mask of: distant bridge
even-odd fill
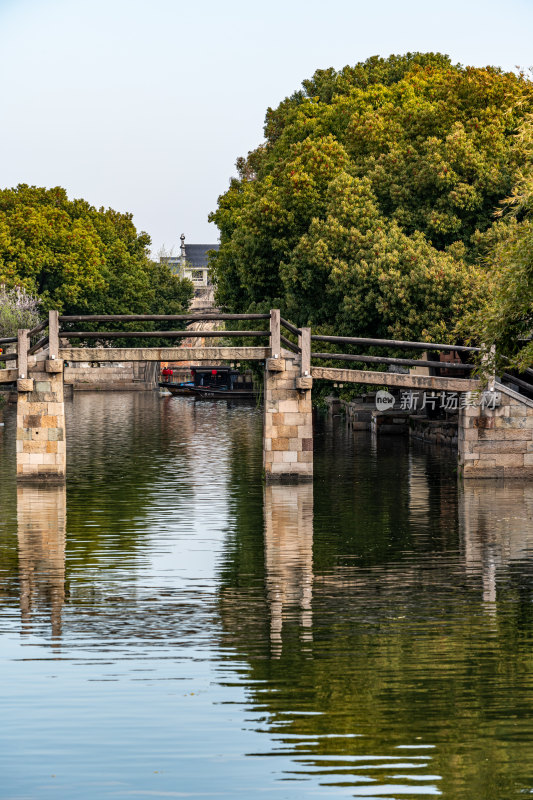
[[[0,356],[10,366],[0,370],[0,382],[16,382],[18,395],[17,414],[17,478],[28,479],[65,480],[66,453],[63,388],[64,362],[187,361],[260,361],[265,363],[263,458],[266,480],[310,480],[313,473],[313,441],[311,395],[314,379],[438,392],[468,393],[481,391],[481,380],[472,376],[476,364],[339,352],[340,347],[381,348],[428,352],[459,353],[461,358],[472,356],[479,348],[457,345],[352,337],[313,335],[309,327],[299,328],[281,317],[278,309],[266,314],[98,315],[60,316],[57,311],[50,311],[48,320],[31,330],[20,330],[17,337],[0,340],[0,347],[16,345],[16,352]],[[495,407],[466,406],[459,409],[459,467],[464,477],[533,477],[533,402],[502,385],[492,382],[500,403]],[[118,339],[189,339],[196,334],[204,339],[264,339],[264,346],[221,345],[194,347],[114,347],[111,342]],[[127,330],[126,324],[152,322],[184,325],[207,320],[247,322],[268,327],[251,330]],[[114,330],[87,331],[82,327],[88,323],[112,323]],[[357,368],[313,365],[319,360],[357,364]],[[105,342],[105,346],[66,346],[70,340]],[[418,373],[379,371],[388,367],[417,368]],[[332,348],[332,352],[312,351],[313,342]]]

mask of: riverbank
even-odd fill
[[[402,409],[398,397],[396,402],[397,410],[380,411],[376,406],[376,392],[368,392],[356,400],[347,401],[331,396],[325,399],[327,413],[331,415],[342,415],[346,421],[347,426],[354,431],[368,431],[380,436],[405,436],[434,445],[441,445],[457,450],[458,444],[458,413],[448,413],[437,419],[430,419],[418,411],[416,407],[410,410]]]

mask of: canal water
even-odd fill
[[[253,407],[143,394],[78,394],[68,408],[68,478],[66,488],[16,487],[14,468],[15,414],[9,407],[0,438],[0,797],[4,800],[167,798],[326,798],[416,799],[430,795],[455,800],[508,800],[533,795],[533,485],[490,482],[458,486],[455,459],[435,450],[348,431],[340,418],[317,420],[314,485],[263,487],[261,477],[261,412]]]

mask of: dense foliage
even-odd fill
[[[447,57],[437,54],[411,54],[385,59],[375,58],[340,71],[320,70],[297,92],[266,113],[265,142],[238,162],[239,176],[219,199],[218,208],[211,216],[221,231],[221,248],[213,260],[218,302],[231,310],[240,311],[277,305],[294,321],[339,333],[420,339],[426,337],[453,340],[455,324],[469,311],[479,307],[488,289],[483,258],[493,241],[494,209],[512,191],[527,155],[522,139],[514,134],[533,107],[533,85],[524,77],[490,67],[481,69],[453,65]]]
[[[487,263],[490,268],[490,290],[485,303],[479,311],[466,321],[465,328],[470,328],[481,342],[495,344],[498,371],[511,366],[521,371],[533,365],[533,245],[533,164],[533,116],[529,115],[517,133],[524,150],[529,154],[511,197],[505,199],[501,213],[501,221],[492,228],[493,241],[487,256]]]
[[[54,308],[69,314],[177,313],[187,307],[193,292],[192,284],[173,275],[167,265],[153,262],[149,256],[150,237],[145,233],[137,233],[130,214],[123,214],[110,209],[96,209],[84,200],[69,200],[65,191],[58,187],[49,190],[20,184],[16,189],[0,190],[0,282],[9,287],[20,286],[39,297],[43,310]]]
[[[36,326],[39,322],[39,300],[20,287],[15,287],[11,289],[7,289],[4,285],[0,285],[0,338],[17,336],[17,330],[23,328],[30,329]]]

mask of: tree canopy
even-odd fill
[[[39,297],[43,310],[55,308],[67,314],[177,313],[187,307],[193,292],[192,284],[172,274],[168,266],[151,260],[149,254],[150,237],[144,232],[138,233],[132,221],[132,215],[108,209],[97,209],[82,199],[69,200],[64,189],[59,187],[48,189],[20,184],[17,188],[0,190],[0,283],[10,287],[20,286]]]
[[[8,290],[4,285],[0,285],[0,337],[12,337],[17,335],[17,330],[23,328],[30,329],[37,325],[39,321],[39,303],[38,298],[34,297],[26,292],[22,287],[16,287]]]
[[[494,208],[511,192],[529,155],[516,131],[533,108],[533,84],[522,74],[506,73],[492,66],[481,69],[452,64],[447,55],[415,53],[383,59],[376,57],[339,71],[319,69],[301,89],[266,113],[265,142],[237,162],[239,177],[232,180],[211,217],[221,231],[221,248],[212,259],[218,302],[234,312],[276,305],[299,324],[309,324],[338,333],[421,339],[425,337],[454,340],[454,327],[464,314],[479,307],[487,293],[486,266],[482,260],[493,240]]]
[[[502,219],[493,226],[486,261],[490,268],[489,277],[489,289],[482,307],[465,321],[465,331],[468,327],[481,342],[495,344],[498,370],[511,367],[522,371],[533,365],[533,255],[533,169],[533,115],[528,115],[520,127],[517,136],[528,156],[511,195],[502,202],[503,207],[498,215]]]

